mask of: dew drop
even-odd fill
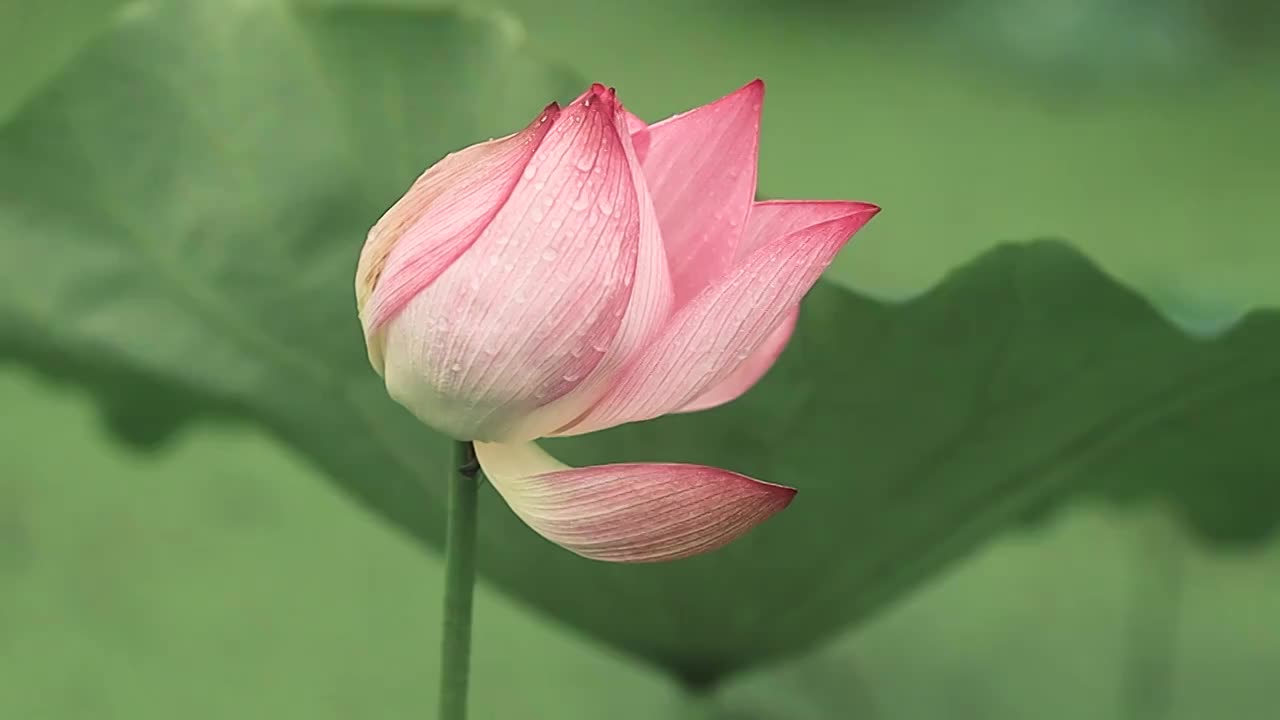
[[[580,373],[566,373],[563,377],[564,382],[575,382],[581,379],[584,376]]]
[[[553,218],[550,223],[551,227],[554,229],[558,229],[562,226],[563,222],[560,218]]]
[[[572,206],[572,210],[580,212],[586,209],[588,205],[587,199],[583,197],[578,197],[575,201]]]
[[[595,352],[600,353],[606,352],[607,348],[607,344],[602,341],[598,341],[592,344],[592,348]]]
[[[554,204],[554,198],[549,196],[544,199],[543,204],[549,208]]]
[[[452,372],[459,372],[463,369],[460,363],[454,363],[450,368]]]
[[[533,179],[536,175],[536,169],[532,165],[528,165],[525,169],[523,173],[523,177],[527,180]]]
[[[499,264],[499,259],[497,255],[491,255],[487,258],[490,265],[495,267]]]
[[[554,260],[557,256],[556,250],[549,248],[542,252],[541,256],[543,260],[550,261]]]
[[[545,183],[542,181],[538,181],[533,184],[534,191],[540,191],[545,187]]]
[[[602,214],[607,217],[611,215],[613,211],[613,205],[607,198],[602,197],[599,202],[599,209]]]
[[[536,207],[531,210],[531,219],[535,222],[540,222],[543,218],[543,211],[539,208]]]
[[[503,267],[504,272],[509,272],[513,271],[514,267],[514,263],[506,263]]]
[[[578,169],[585,172],[591,170],[593,166],[593,159],[583,154],[578,160],[576,164]]]

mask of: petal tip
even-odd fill
[[[774,514],[787,508],[798,493],[797,488],[746,478],[758,487],[767,499],[770,510],[770,514]]]

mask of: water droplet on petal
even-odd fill
[[[599,202],[599,210],[606,217],[611,215],[613,211],[613,205],[609,199],[602,197]]]
[[[459,372],[463,369],[460,363],[454,363],[450,368],[452,372]]]
[[[573,211],[582,211],[586,209],[588,205],[588,200],[584,197],[580,197],[575,200],[572,206]]]
[[[549,248],[542,252],[541,256],[545,261],[550,261],[554,260],[557,256],[556,250]]]
[[[578,169],[585,172],[591,170],[593,166],[593,159],[585,154],[580,156],[576,164]]]
[[[531,212],[531,219],[535,222],[540,222],[543,218],[543,213],[540,208],[534,207]]]
[[[528,165],[525,169],[523,173],[523,177],[527,180],[533,179],[536,175],[536,170],[532,165]]]

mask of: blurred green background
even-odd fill
[[[586,78],[615,85],[632,110],[652,120],[717,97],[759,75],[768,83],[759,190],[769,197],[855,198],[880,203],[886,212],[856,238],[828,275],[836,285],[883,302],[916,298],[981,257],[1006,241],[1061,238],[1101,270],[1107,287],[1073,279],[1042,301],[1046,263],[1031,286],[992,296],[991,323],[1004,322],[1005,297],[1086,307],[1118,286],[1151,305],[1105,335],[1063,325],[1064,348],[1132,336],[1137,374],[1158,375],[1222,341],[1241,360],[1204,362],[1177,383],[1193,411],[1147,428],[1139,468],[1109,449],[1061,471],[1068,479],[1017,502],[927,567],[822,625],[816,618],[794,644],[771,638],[758,615],[744,614],[742,651],[711,686],[692,692],[662,667],[677,650],[603,628],[632,621],[607,607],[546,612],[556,591],[500,566],[504,546],[484,547],[501,582],[481,585],[476,631],[474,717],[919,720],[926,718],[1177,720],[1274,718],[1280,705],[1280,545],[1275,536],[1280,474],[1273,445],[1280,430],[1276,308],[1280,308],[1280,238],[1269,219],[1280,180],[1280,11],[1265,3],[1194,0],[863,0],[660,0],[626,3],[561,0],[447,3],[315,0],[304,5],[410,7],[359,37],[421,54],[422,83],[434,93],[462,93],[473,78],[434,79],[489,46],[464,34],[448,54],[392,34],[426,6],[485,25],[518,50],[500,69],[512,87],[480,86],[500,99],[474,106],[506,120],[533,115],[533,98]],[[0,719],[427,717],[434,703],[441,565],[435,551],[395,531],[324,481],[342,461],[309,451],[281,420],[311,406],[283,403],[241,412],[258,371],[217,348],[154,359],[149,346],[184,330],[161,312],[124,326],[64,311],[103,305],[144,282],[127,274],[62,277],[63,268],[128,262],[94,255],[81,230],[111,215],[77,212],[79,205],[137,207],[186,228],[148,194],[159,176],[67,173],[41,159],[87,156],[110,165],[142,148],[165,152],[168,135],[115,133],[109,152],[94,149],[94,126],[112,127],[110,112],[166,115],[120,68],[167,77],[161,53],[93,77],[82,59],[166,6],[204,6],[197,20],[261,5],[283,14],[288,3],[269,0],[0,2],[0,262],[4,262],[0,356]],[[270,158],[233,144],[226,157],[248,157],[265,192],[292,178],[291,161],[319,175],[341,162],[305,145],[329,119],[306,114]],[[49,107],[99,89],[98,115],[82,133],[41,123]],[[349,239],[348,253],[298,270],[301,285],[347,276],[361,236],[336,220]],[[874,560],[887,550],[849,524],[821,528],[838,552]],[[255,212],[297,220],[266,195],[195,221],[236,226]],[[650,594],[683,608],[679,583],[715,563],[651,577]],[[231,43],[213,21],[210,41],[173,32],[174,58]],[[1248,400],[1204,389],[1237,370],[1253,379]],[[266,86],[246,115],[296,99],[284,83]],[[229,367],[226,393],[189,380],[220,364]],[[580,453],[604,452],[608,444],[664,448],[639,430]],[[373,181],[370,203],[393,201],[398,175]],[[994,424],[972,444],[1022,446]],[[733,572],[748,573],[760,540],[732,557]],[[911,376],[879,380],[889,394],[911,395]],[[579,566],[564,562],[542,584],[571,582]],[[1047,355],[1019,354],[1051,367],[1061,348],[1036,339]],[[745,405],[767,417],[777,406],[766,392]],[[185,245],[193,268],[217,253]],[[252,289],[262,280],[238,269],[228,274]],[[410,154],[399,160],[410,170],[433,160]],[[875,516],[877,507],[849,507],[849,518]],[[261,48],[295,36],[263,32]],[[345,39],[342,16],[323,32]],[[744,458],[780,471],[791,462]],[[855,474],[830,485],[873,482]],[[626,570],[602,577],[621,588]],[[473,132],[465,118],[449,137]],[[396,522],[417,528],[412,509]],[[194,116],[207,95],[195,87]],[[851,355],[850,377],[866,363]]]

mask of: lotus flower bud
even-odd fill
[[[724,98],[650,126],[624,109],[612,90],[597,84],[563,109],[553,103],[520,132],[454,152],[426,171],[370,231],[357,268],[356,296],[371,363],[384,378],[389,394],[426,423],[455,438],[476,441],[481,465],[514,510],[542,535],[590,558],[634,561],[674,559],[718,547],[784,506],[795,491],[714,468],[665,464],[566,468],[528,442],[540,437],[578,434],[671,413],[699,410],[732,401],[757,382],[783,350],[794,328],[800,301],[851,235],[879,210],[857,202],[753,201],[763,84],[757,81]]]

